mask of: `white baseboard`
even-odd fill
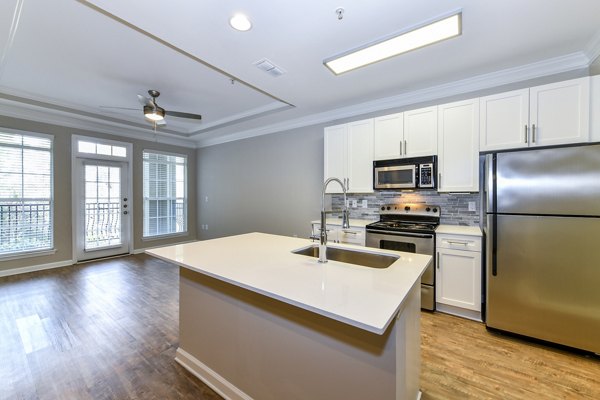
[[[183,349],[177,348],[175,360],[187,370],[198,378],[225,399],[228,400],[253,400],[253,399],[224,378]]]
[[[74,260],[66,260],[62,261],[51,263],[22,267],[4,270],[0,270],[0,277],[8,276],[26,273],[44,270],[69,266],[74,264]]]
[[[134,249],[132,253],[135,254],[139,254],[143,253],[147,250],[163,247],[180,244],[190,243],[198,241],[199,240],[194,239],[175,243],[171,244],[166,244],[155,246]]]
[[[436,303],[436,311],[437,311],[469,319],[479,322],[482,322],[481,313],[476,311],[461,308],[444,304]]]

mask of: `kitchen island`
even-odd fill
[[[153,249],[146,253],[180,265],[180,340],[176,360],[224,397],[230,399],[417,399],[419,394],[420,350],[419,323],[420,301],[420,276],[431,261],[429,256],[342,245],[331,246],[400,257],[389,268],[379,269],[332,261],[319,265],[316,258],[291,253],[296,249],[312,245],[309,240],[256,233],[242,235]]]

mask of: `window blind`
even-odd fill
[[[143,151],[143,237],[149,237],[187,232],[187,158],[183,156],[163,154]]]
[[[51,138],[22,134],[0,132],[0,256],[23,252],[53,249],[53,184],[52,173],[53,167]]]

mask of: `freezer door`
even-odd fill
[[[573,147],[504,153],[496,153],[496,205],[498,213],[600,216],[600,145]]]
[[[496,271],[492,271],[494,255],[489,250],[486,263],[487,281],[487,326],[590,351],[600,353],[600,254],[598,244],[600,233],[600,218],[551,217],[500,215],[494,220],[492,215],[488,215],[488,225],[496,223],[496,229],[487,229],[496,232]],[[488,249],[495,238],[488,234]]]

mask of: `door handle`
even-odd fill
[[[128,211],[124,211],[123,214],[126,215],[128,214]]]
[[[407,155],[407,142],[408,141],[404,140],[404,155]]]
[[[401,157],[403,154],[403,146],[402,139],[399,143],[400,151],[399,153]]]
[[[439,257],[439,252],[437,252],[436,255],[436,266],[438,270],[440,268]]]
[[[532,124],[532,143],[535,143],[536,141],[536,128],[535,124]]]
[[[438,173],[438,188],[442,188],[442,174],[440,173]]]
[[[528,125],[525,125],[525,132],[524,139],[524,143],[528,143]]]

